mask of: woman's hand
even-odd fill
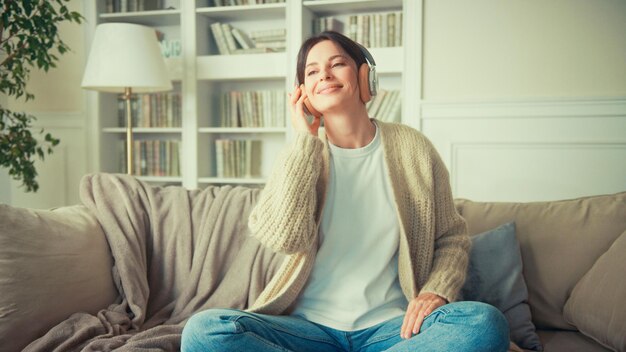
[[[302,84],[294,89],[293,95],[289,93],[291,113],[291,119],[293,128],[297,131],[301,131],[308,132],[317,137],[321,119],[318,117],[313,117],[312,123],[309,123],[304,108],[304,99],[307,97]]]
[[[441,306],[445,305],[448,302],[443,298],[433,293],[427,293],[422,293],[410,301],[407,308],[400,334],[401,338],[406,339],[411,338],[413,334],[419,333],[422,324],[425,317]]]

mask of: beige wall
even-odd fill
[[[626,0],[552,0],[548,1],[530,0],[474,0],[470,1],[448,0],[424,0],[424,74],[423,96],[428,101],[482,101],[554,98],[593,97],[626,96]]]
[[[23,99],[16,100],[10,99],[8,103],[8,108],[17,111],[42,112],[84,111],[84,103],[83,92],[80,86],[85,58],[85,42],[83,25],[72,23],[64,23],[59,26],[60,37],[72,50],[62,55],[58,55],[53,51],[59,59],[56,68],[52,68],[47,72],[34,69],[31,73],[26,90],[35,95],[35,99],[26,103]],[[82,13],[82,0],[73,0],[67,5],[71,10]]]
[[[71,51],[59,56],[56,68],[52,68],[47,72],[36,70],[31,71],[30,79],[27,84],[27,91],[35,95],[35,99],[27,102],[22,98],[18,100],[0,97],[0,101],[11,110],[28,112],[37,117],[34,130],[38,139],[43,139],[38,133],[41,128],[61,140],[61,144],[55,148],[52,154],[46,156],[45,161],[36,161],[40,189],[35,193],[26,193],[20,182],[10,180],[7,169],[0,169],[0,202],[22,207],[47,208],[78,203],[78,184],[81,176],[87,172],[87,153],[85,100],[83,91],[80,87],[86,55],[85,48],[85,26],[74,23],[64,23],[59,26],[59,33],[62,40],[70,47]],[[83,0],[71,0],[68,6],[71,10],[83,13]]]

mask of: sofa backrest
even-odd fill
[[[82,205],[46,210],[25,209],[0,204],[0,351],[20,351],[30,342],[43,335],[54,326],[74,313],[81,311],[94,314],[114,302],[118,295],[111,272],[113,262],[107,242],[97,219]]]
[[[517,237],[520,243],[524,267],[523,271],[529,292],[529,303],[536,328],[552,329],[577,330],[573,326],[567,323],[563,317],[563,307],[575,285],[626,228],[626,192],[616,194],[587,197],[569,200],[546,202],[516,203],[494,202],[476,202],[465,199],[456,199],[455,203],[460,214],[466,219],[470,235],[484,232],[510,221],[515,221]]]

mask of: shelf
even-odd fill
[[[283,127],[257,128],[226,128],[218,127],[220,128],[212,127],[210,128],[198,128],[198,133],[235,133],[233,134],[240,133],[286,133],[287,129]]]
[[[182,177],[178,176],[134,176],[139,180],[149,182],[172,182],[181,183],[182,181]]]
[[[153,134],[174,133],[182,133],[182,128],[160,128],[154,127],[150,128],[142,127],[132,127],[133,134],[140,133],[144,133],[148,134],[153,133]],[[102,131],[106,133],[126,133],[126,127],[111,127],[107,128],[103,128]]]
[[[166,9],[164,10],[157,10],[133,12],[107,13],[99,15],[100,19],[107,22],[126,22],[144,25],[153,27],[166,26],[171,26],[180,25],[181,10],[177,9]]]
[[[402,47],[384,47],[382,48],[368,48],[368,50],[372,55],[377,64],[376,66],[376,70],[378,74],[387,74],[402,73],[404,64],[404,51]]]
[[[229,178],[207,177],[199,178],[198,181],[199,183],[218,184],[266,184],[266,178]]]
[[[285,17],[286,3],[277,3],[275,4],[245,5],[235,6],[204,7],[196,9],[197,14],[216,20],[224,20],[231,21],[235,20],[239,21],[244,20],[265,20],[284,19]]]
[[[303,6],[319,16],[350,14],[358,13],[360,12],[402,10],[402,0],[387,0],[383,1],[379,0],[318,0],[316,1],[304,1]]]
[[[410,22],[420,8],[411,0],[289,0],[282,3],[211,7],[212,0],[178,0],[172,3],[181,4],[174,9],[116,13],[99,13],[106,8],[103,0],[86,0],[92,33],[98,23],[123,22],[145,25],[158,30],[169,40],[179,39],[182,49],[178,55],[165,58],[168,75],[180,97],[181,110],[185,121],[182,127],[133,127],[135,141],[178,140],[180,176],[137,176],[137,178],[155,184],[178,184],[189,189],[211,185],[242,185],[250,187],[263,187],[278,157],[291,137],[291,131],[287,97],[280,112],[285,119],[282,127],[220,127],[221,104],[225,93],[232,91],[260,91],[265,90],[290,92],[293,88],[297,51],[304,37],[310,34],[311,20],[324,16],[335,16],[344,23],[352,15],[399,11],[403,13],[405,31],[412,32],[410,38],[419,37]],[[125,159],[121,152],[107,153],[110,148],[121,149],[126,135],[126,127],[119,127],[119,94],[97,94],[89,108],[94,117],[98,145],[92,154],[97,170],[117,170]],[[412,95],[419,96],[419,81],[410,79],[421,65],[416,41],[405,41],[405,47],[368,48],[376,60],[382,90],[402,90],[403,96]],[[210,27],[215,22],[228,23],[247,33],[282,28],[286,29],[286,47],[284,52],[226,55],[220,55]],[[262,143],[253,177],[217,177],[216,140],[253,140]],[[414,116],[416,102],[403,98],[402,108]]]
[[[250,54],[232,55],[213,55],[197,57],[197,80],[248,80],[275,79],[284,78],[286,74],[287,60],[287,56],[285,52],[277,53]]]

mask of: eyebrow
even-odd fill
[[[339,57],[346,59],[347,59],[344,55],[340,54],[336,54],[338,55],[334,55],[329,58],[328,61],[331,61]],[[315,62],[313,62],[308,64],[304,67],[306,68],[312,65],[316,65],[319,63]]]

